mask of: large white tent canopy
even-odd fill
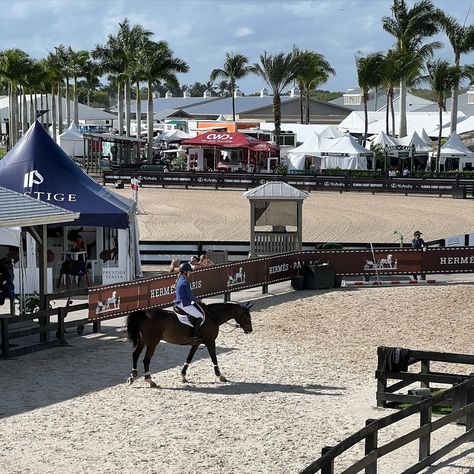
[[[443,166],[448,158],[454,158],[459,159],[458,169],[461,171],[470,163],[471,168],[474,168],[474,153],[463,143],[458,134],[455,131],[441,147],[440,152],[440,164]],[[430,155],[429,162],[438,155],[434,150]]]
[[[58,137],[58,143],[63,150],[68,156],[73,157],[84,157],[84,143],[83,136],[73,121],[68,128]]]

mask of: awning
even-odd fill
[[[258,145],[265,146],[269,146],[268,143],[238,132],[223,132],[209,131],[193,138],[184,140],[181,145],[208,146],[226,148],[252,148]]]

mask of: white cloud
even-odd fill
[[[241,27],[237,29],[234,35],[236,37],[243,37],[253,35],[255,32],[251,28],[247,27]]]

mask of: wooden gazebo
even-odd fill
[[[248,191],[243,195],[249,199],[251,208],[250,223],[250,257],[297,251],[302,249],[302,203],[309,195],[283,182],[269,182]],[[288,227],[294,228],[290,231]]]

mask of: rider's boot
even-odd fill
[[[194,343],[201,343],[202,341],[201,335],[200,332],[201,319],[199,318],[193,318],[193,336],[192,338]]]

